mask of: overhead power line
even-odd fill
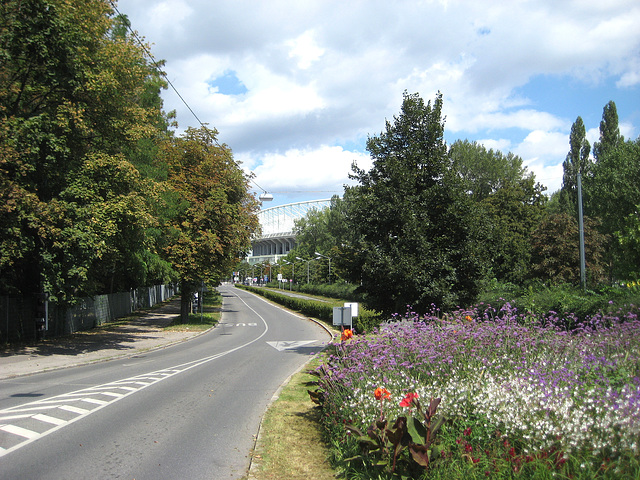
[[[131,26],[131,22],[127,21],[125,25],[128,30],[140,45],[146,55],[160,74],[193,116],[201,127],[207,129],[206,125],[203,123],[175,86],[170,80],[162,69],[160,63],[155,58],[142,40]],[[213,141],[221,150],[233,164],[240,168],[237,162],[229,155],[227,151],[218,141],[216,137],[211,137]],[[114,11],[120,16],[124,16],[118,9],[113,0],[109,0],[110,3]],[[259,185],[250,177],[251,182],[266,195],[267,191]]]

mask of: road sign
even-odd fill
[[[350,306],[343,307],[333,307],[333,326],[340,326],[352,328],[352,315]]]

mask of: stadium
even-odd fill
[[[295,235],[294,231],[295,221],[304,217],[310,210],[321,210],[330,206],[331,199],[323,199],[293,203],[272,207],[262,210],[258,214],[259,222],[262,230],[260,236],[252,240],[252,251],[246,261],[251,265],[259,264],[264,262],[277,263],[278,259],[288,254],[295,247]]]

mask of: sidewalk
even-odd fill
[[[171,301],[136,318],[127,324],[107,329],[92,330],[58,338],[47,339],[35,345],[0,347],[0,379],[4,379],[116,358],[132,356],[142,352],[165,347],[169,345],[187,340],[202,333],[201,331],[165,331],[164,327],[168,326],[180,313],[180,298]]]

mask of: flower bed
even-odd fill
[[[407,319],[385,326],[373,335],[361,336],[337,344],[319,372],[319,396],[327,428],[335,443],[343,450],[337,457],[353,457],[349,464],[381,469],[395,474],[405,461],[405,472],[415,472],[412,445],[421,443],[392,428],[398,418],[411,425],[411,393],[426,404],[439,398],[438,413],[446,421],[429,451],[433,459],[430,469],[435,472],[447,465],[488,476],[507,471],[511,474],[545,468],[583,478],[598,476],[617,478],[629,471],[629,479],[640,475],[637,458],[640,453],[640,324],[634,312],[621,316],[596,316],[571,331],[562,330],[555,315],[532,322],[510,309],[508,304],[498,313],[486,306],[441,317],[433,315]],[[373,446],[367,435],[380,443],[394,436],[406,436],[401,443]],[[407,452],[396,459],[397,450],[407,446]],[[361,446],[367,454],[359,455]]]

